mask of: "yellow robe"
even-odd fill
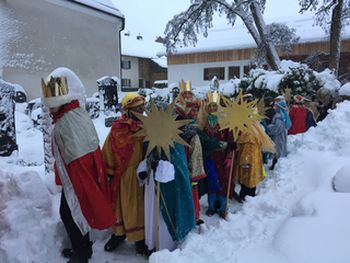
[[[244,185],[249,188],[254,188],[264,179],[262,165],[263,167],[262,156],[262,149],[261,144],[256,136],[252,133],[242,133],[238,140],[238,154],[236,163],[236,167],[238,182]],[[243,169],[241,165],[250,165],[250,169]]]
[[[139,185],[136,173],[136,170],[139,164],[142,160],[142,156],[143,138],[134,138],[134,146],[133,153],[126,167],[124,167],[125,171],[121,176],[119,188],[117,192],[115,213],[116,217],[115,231],[115,235],[119,236],[125,234],[129,242],[133,242],[145,239],[144,226],[144,194],[143,187]],[[115,170],[118,169],[118,165],[122,166],[119,156],[112,152],[110,138],[111,134],[109,134],[105,142],[103,149],[103,155],[107,168],[107,172],[109,175],[113,175]]]

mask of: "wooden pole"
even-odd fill
[[[229,174],[229,178],[227,190],[226,199],[225,216],[225,220],[226,218],[226,217],[228,209],[229,201],[229,197],[231,189],[232,177],[233,169],[233,165],[235,153],[234,149],[232,152],[231,161],[230,169]]]
[[[156,251],[159,251],[160,246],[159,235],[160,216],[160,182],[157,181],[157,185],[156,200]]]

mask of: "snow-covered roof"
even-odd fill
[[[103,12],[114,16],[124,18],[124,16],[119,9],[117,9],[111,0],[70,0],[72,1],[92,8]]]
[[[121,39],[121,54],[127,56],[146,58],[150,59],[165,69],[167,66],[167,61],[166,57],[162,56],[158,56],[159,53],[165,53],[165,48],[162,43],[155,42],[155,39],[150,36],[141,34],[137,34],[127,31],[129,30],[125,30],[120,34],[122,34]]]
[[[198,41],[195,47],[191,46],[178,48],[176,54],[196,53],[223,50],[251,48],[257,47],[252,37],[248,32],[247,28],[241,23],[237,23],[234,27],[227,25],[223,25],[214,27],[208,31],[208,37],[204,39],[203,35],[198,35]],[[314,25],[314,17],[309,14],[300,14],[299,16],[287,17],[266,20],[266,24],[273,23],[273,22],[285,24],[296,30],[296,35],[300,37],[299,43],[316,42],[327,39],[327,35],[321,27]],[[350,39],[350,26],[347,26],[344,31],[342,37],[344,39]]]

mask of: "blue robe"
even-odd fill
[[[194,206],[192,196],[191,186],[184,146],[179,144],[175,144],[175,148],[171,148],[170,152],[171,156],[171,162],[174,166],[175,170],[175,180],[165,183],[160,184],[161,191],[160,208],[163,218],[174,241],[182,241],[191,230],[195,227]]]

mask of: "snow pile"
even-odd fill
[[[321,86],[322,84],[322,89],[329,91],[333,92],[332,93],[336,92],[340,89],[341,85],[340,80],[339,82],[333,72],[329,69],[328,68],[321,72],[314,71],[314,73],[316,77],[320,82]]]
[[[349,231],[350,213],[347,208],[350,201],[350,195],[335,193],[332,189],[332,178],[337,171],[350,161],[350,101],[338,105],[337,109],[330,112],[329,116],[315,128],[304,134],[290,137],[289,147],[290,153],[288,157],[281,159],[273,172],[268,171],[268,178],[259,189],[259,193],[257,197],[249,199],[238,212],[229,215],[228,221],[219,221],[216,225],[204,226],[200,234],[192,233],[187,239],[182,248],[171,253],[167,251],[161,251],[151,256],[150,262],[177,262],[274,262],[278,263],[289,262],[297,263],[308,262],[326,263],[331,262],[347,262],[349,254],[347,246],[350,242]],[[350,178],[346,177],[345,181],[349,184]]]
[[[350,83],[347,83],[342,86],[341,87],[339,91],[339,95],[342,96],[350,96]]]
[[[335,191],[339,192],[350,193],[350,164],[343,166],[336,174],[333,179],[333,187]]]
[[[2,212],[0,217],[1,225],[0,235],[1,239],[6,241],[1,243],[0,259],[4,262],[43,262],[44,257],[46,262],[50,262],[55,258],[59,257],[59,253],[57,249],[52,247],[57,247],[57,242],[62,242],[62,237],[59,233],[64,229],[58,229],[56,216],[53,216],[52,198],[42,180],[37,172],[12,173],[4,171],[0,168],[0,188],[1,202],[0,207]]]

